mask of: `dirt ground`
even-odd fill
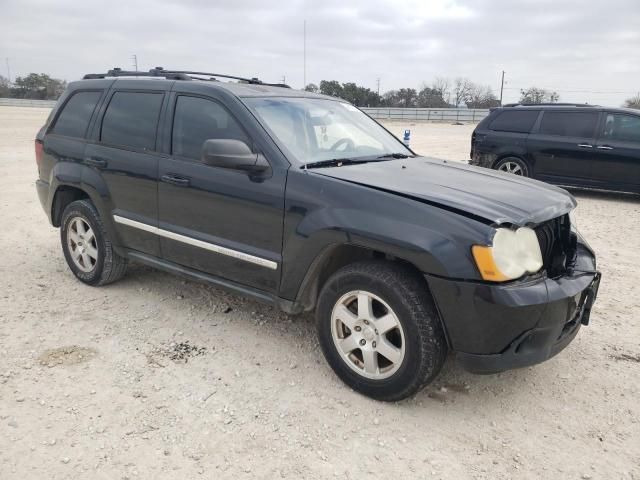
[[[0,479],[164,479],[315,478],[568,479],[640,479],[640,198],[577,192],[579,227],[598,254],[603,280],[590,324],[563,353],[542,365],[492,376],[475,376],[462,371],[451,358],[437,382],[410,400],[395,404],[378,403],[353,392],[339,381],[326,364],[316,342],[312,315],[290,317],[244,298],[134,264],[121,282],[102,288],[87,287],[75,280],[62,259],[58,231],[49,225],[36,196],[33,138],[49,111],[41,109],[0,107],[0,436]],[[391,124],[394,133],[411,127],[413,147],[421,153],[453,160],[467,159],[472,126]]]

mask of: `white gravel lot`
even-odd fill
[[[247,299],[134,264],[121,282],[102,288],[86,287],[74,279],[63,260],[57,230],[49,225],[35,193],[36,168],[32,140],[49,111],[44,109],[0,107],[0,434],[0,479],[146,479],[331,478],[640,479],[640,198],[577,192],[579,227],[598,254],[603,280],[591,323],[564,352],[542,365],[492,376],[476,376],[463,372],[451,358],[437,382],[412,399],[394,405],[376,402],[352,392],[339,381],[326,364],[316,342],[312,315],[290,317]],[[394,132],[412,128],[412,146],[421,153],[453,160],[467,159],[472,126],[390,124]]]

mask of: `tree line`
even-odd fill
[[[311,83],[306,86],[304,90],[341,98],[359,107],[436,108],[454,108],[458,107],[477,108],[490,108],[499,106],[500,102],[490,87],[477,84],[466,78],[460,77],[453,79],[438,76],[430,85],[424,84],[419,89],[403,88],[388,91],[382,94],[352,82],[342,83],[335,80],[322,80],[318,85]],[[56,100],[67,87],[67,81],[53,78],[43,73],[31,73],[23,77],[18,77],[12,82],[0,75],[0,97],[11,98]],[[560,98],[557,92],[536,87],[520,90],[519,102],[533,104],[558,102]],[[631,108],[640,109],[640,92],[638,94],[626,100],[624,106]]]
[[[66,81],[50,77],[49,75],[42,73],[32,73],[23,77],[16,77],[12,83],[6,78],[0,75],[0,97],[9,98],[52,100],[57,99],[64,91],[67,85]]]

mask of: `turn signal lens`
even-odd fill
[[[484,280],[499,282],[509,280],[509,278],[503,275],[498,269],[493,258],[492,247],[474,245],[472,248],[472,252],[477,266]]]

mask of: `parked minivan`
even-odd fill
[[[609,108],[588,105],[558,104],[532,105],[514,104],[492,110],[488,117],[481,121],[472,134],[470,164],[537,179],[563,186],[640,193],[640,112],[631,109]]]

